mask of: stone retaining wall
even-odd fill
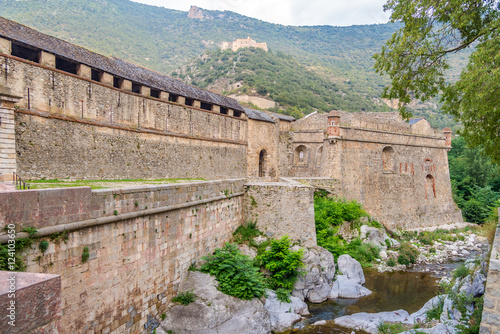
[[[4,334],[17,333],[49,333],[54,334],[61,333],[65,333],[60,326],[61,308],[61,277],[57,275],[0,271],[0,318],[0,325]]]
[[[297,183],[281,182],[263,182],[259,183],[247,183],[248,188],[244,200],[245,220],[257,221],[257,227],[262,231],[268,235],[277,238],[287,235],[293,240],[299,243],[303,246],[309,247],[316,246],[316,233],[314,215],[314,188],[310,186]]]
[[[177,292],[178,285],[192,263],[230,240],[232,233],[242,222],[243,179],[140,187],[123,189],[92,190],[88,187],[61,189],[18,191],[0,194],[0,231],[8,223],[24,222],[16,230],[29,225],[35,226],[50,244],[45,254],[40,252],[37,240],[26,254],[27,272],[61,274],[62,295],[62,308],[61,327],[65,332],[134,333],[152,333],[167,305]],[[48,231],[60,231],[68,228],[67,238],[58,234],[46,235]],[[88,261],[82,261],[82,256],[86,246],[88,250]],[[5,234],[0,239],[5,242]]]
[[[484,305],[480,330],[480,334],[495,334],[500,333],[500,227],[497,227],[496,233],[492,247],[487,278],[486,287],[484,298]],[[498,212],[500,213],[500,208],[498,208]],[[500,216],[499,214],[499,224],[500,222]]]

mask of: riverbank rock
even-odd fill
[[[331,285],[335,276],[335,264],[333,255],[327,250],[319,246],[315,246],[304,250],[303,262],[305,267],[301,270],[305,272],[305,274],[299,278],[292,292],[292,296],[296,297],[303,301],[306,299],[314,303],[320,303],[327,300],[331,289]]]
[[[266,334],[271,331],[271,323],[269,313],[260,300],[254,298],[253,300],[247,301],[226,295],[217,290],[218,282],[210,275],[199,272],[189,272],[189,276],[182,284],[180,291],[191,291],[197,296],[196,301],[188,305],[176,305],[166,312],[166,316],[160,326],[165,331],[170,330],[177,334],[232,334],[239,333],[246,334],[259,333]]]
[[[338,259],[338,268],[341,275],[337,275],[336,279],[329,293],[328,298],[330,299],[345,298],[354,299],[366,296],[372,293],[370,290],[362,286],[365,282],[365,277],[360,263],[349,255],[345,254],[340,256]]]
[[[338,267],[339,271],[349,279],[353,280],[359,284],[365,284],[365,277],[360,263],[349,255],[345,254],[338,257]]]
[[[369,313],[363,312],[341,317],[334,319],[335,324],[345,327],[359,330],[363,330],[369,333],[374,334],[378,334],[378,327],[381,322],[397,322],[407,324],[413,324],[412,320],[410,316],[407,311],[403,310],[398,310],[391,312]]]
[[[386,233],[384,229],[380,229],[366,225],[362,225],[360,228],[360,236],[363,243],[368,243],[381,248],[381,249],[386,250],[387,248],[386,239],[390,239]]]
[[[333,299],[342,298],[351,299],[355,299],[363,297],[371,294],[372,292],[368,289],[357,282],[356,280],[350,279],[345,275],[338,275],[329,293],[328,298]]]
[[[447,296],[445,295],[442,295],[434,297],[424,304],[424,305],[421,309],[416,312],[411,314],[410,316],[414,323],[418,323],[425,322],[427,319],[427,312],[432,309],[438,306]]]
[[[279,332],[283,331],[302,319],[301,315],[306,315],[310,314],[308,310],[307,304],[296,297],[290,296],[290,303],[283,302],[279,301],[275,292],[268,289],[265,307],[270,314],[271,330]]]

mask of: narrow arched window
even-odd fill
[[[383,165],[383,171],[386,172],[394,172],[394,167],[395,163],[394,158],[395,153],[393,148],[389,146],[388,146],[383,149],[382,155]]]
[[[295,149],[294,154],[294,164],[297,165],[307,165],[308,157],[308,152],[307,147],[303,145],[300,145]]]
[[[317,156],[316,161],[318,167],[320,167],[322,162],[323,146],[320,146],[320,147],[317,152]]]
[[[264,149],[260,151],[259,156],[259,169],[258,176],[260,177],[264,177],[265,175],[266,163],[266,159],[267,153]]]
[[[436,198],[436,191],[435,184],[435,180],[433,176],[429,174],[429,175],[426,176],[425,185],[425,198]]]

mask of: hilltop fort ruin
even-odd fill
[[[221,47],[222,50],[230,49],[234,52],[241,48],[251,48],[249,47],[259,48],[267,52],[268,48],[266,43],[258,43],[254,40],[249,37],[249,36],[245,39],[236,39],[235,41],[231,42],[222,42]]]
[[[47,318],[25,320],[26,331],[37,328],[119,333],[133,333],[152,328],[176,292],[190,265],[229,240],[235,228],[247,220],[257,218],[260,229],[277,236],[286,234],[304,246],[316,245],[313,194],[317,188],[361,202],[370,214],[390,229],[439,225],[463,220],[452,199],[447,154],[451,146],[451,130],[435,131],[424,118],[405,123],[397,113],[348,113],[336,110],[328,114],[314,113],[302,119],[244,108],[236,100],[189,86],[181,81],[112,57],[106,57],[0,17],[0,179],[9,180],[15,172],[28,179],[75,178],[80,179],[199,178],[207,180],[191,183],[91,191],[89,187],[19,191],[0,193],[0,243],[8,242],[3,226],[15,223],[17,232],[28,226],[36,227],[41,237],[65,234],[67,242],[52,243],[44,254],[37,248],[28,251],[27,272],[61,275],[43,278],[55,293],[44,295]],[[81,255],[86,247],[89,260],[82,264]],[[21,314],[39,314],[43,311],[25,310]]]

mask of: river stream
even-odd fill
[[[319,304],[308,303],[309,309],[311,316],[306,319],[307,324],[311,324],[321,320],[331,320],[340,316],[363,312],[371,313],[403,309],[411,313],[418,311],[428,300],[435,296],[438,291],[438,278],[430,273],[426,272],[404,272],[380,273],[374,270],[365,270],[365,275],[366,281],[365,286],[373,292],[371,295],[358,299],[344,299],[332,300]],[[365,333],[361,331],[355,331],[337,326],[332,322],[325,325],[311,326],[302,329],[290,331],[285,333],[313,334],[322,333],[349,334],[353,332],[358,333]]]

